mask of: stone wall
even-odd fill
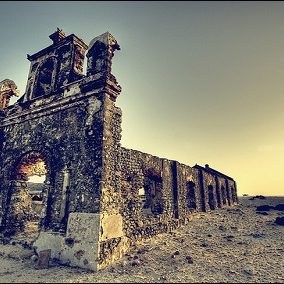
[[[96,157],[96,151],[102,153],[102,138],[100,144],[88,135],[87,128],[88,107],[96,102],[98,106],[102,104],[99,100],[90,100],[87,98],[73,106],[67,105],[65,110],[63,104],[54,104],[54,109],[45,112],[42,105],[41,112],[28,118],[23,109],[19,115],[12,121],[7,119],[3,121],[4,141],[2,151],[2,158],[5,163],[1,168],[1,181],[0,188],[2,195],[3,206],[8,203],[7,197],[14,191],[11,187],[13,181],[17,180],[16,171],[21,158],[32,151],[36,151],[41,154],[43,159],[47,165],[48,175],[49,192],[48,217],[45,223],[50,227],[59,227],[62,222],[60,211],[63,195],[67,195],[69,211],[74,212],[99,212],[99,184],[101,172],[101,157]],[[64,174],[67,170],[69,174],[69,188],[73,189],[67,193],[62,191],[64,180]],[[98,110],[96,125],[102,114]]]
[[[213,210],[221,207],[225,205],[231,205],[238,201],[233,199],[230,189],[235,187],[234,181],[229,178],[225,179],[216,174],[211,173],[205,168],[199,166],[193,167],[188,166],[175,161],[168,160],[130,149],[121,147],[121,191],[122,199],[121,214],[123,217],[123,226],[125,235],[133,241],[149,237],[161,232],[166,232],[178,226],[187,222],[189,216],[192,212]],[[222,198],[220,189],[222,185],[225,185],[225,194],[226,201],[221,203]]]

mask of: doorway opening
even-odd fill
[[[196,202],[195,184],[195,183],[191,181],[190,180],[187,184],[188,203],[188,207],[189,211],[193,211],[196,210],[197,207]]]
[[[30,152],[23,156],[16,168],[11,196],[8,218],[7,219],[7,226],[11,236],[15,237],[17,239],[35,239],[38,235],[43,224],[43,220],[46,214],[47,196],[48,189],[47,188],[48,180],[47,182],[48,172],[46,162],[41,154],[37,152]]]
[[[211,210],[214,210],[215,209],[214,196],[213,186],[211,185],[208,186],[208,190],[209,206]]]

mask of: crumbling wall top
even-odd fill
[[[0,82],[0,109],[1,111],[8,107],[9,105],[10,98],[13,96],[19,96],[19,90],[18,90],[16,85],[15,82],[9,79],[6,79]]]
[[[118,43],[114,37],[108,32],[106,32],[101,35],[96,37],[91,41],[89,45],[88,50],[89,51],[91,50],[96,42],[100,42],[106,44],[104,45],[110,46],[115,50],[120,50],[120,47]]]

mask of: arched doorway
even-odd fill
[[[187,187],[188,203],[188,207],[189,211],[196,210],[197,207],[196,202],[195,185],[195,183],[191,181],[187,182]]]
[[[215,209],[214,194],[213,187],[214,186],[210,185],[208,187],[208,195],[209,201],[208,199],[210,209],[213,210]]]
[[[17,239],[25,239],[34,240],[38,235],[46,213],[49,174],[47,165],[42,154],[32,151],[23,156],[15,167],[15,171],[12,175],[12,182],[11,195],[7,218],[6,229],[10,236],[12,236]]]
[[[147,170],[146,170],[144,174],[144,182],[143,189],[140,189],[140,190],[139,194],[142,199],[143,197],[143,204],[142,213],[145,213],[146,215],[151,214],[157,215],[163,213],[162,190],[163,189],[162,178],[160,173],[151,168]]]
[[[226,191],[224,186],[222,184],[221,188],[222,200],[222,204],[225,205],[227,204],[227,196]]]
[[[227,201],[229,206],[231,206],[231,198],[230,189],[228,185],[227,188]]]
[[[234,187],[231,187],[232,201],[233,203],[237,203],[237,198],[236,191]]]

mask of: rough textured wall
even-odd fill
[[[198,171],[192,167],[176,162],[177,167],[178,189],[178,206],[179,216],[186,218],[191,212],[198,211],[202,211],[202,203],[200,190],[200,186],[198,176]]]
[[[88,135],[86,123],[90,109],[90,102],[94,104],[93,97],[89,102],[87,98],[73,108],[68,105],[65,110],[60,106],[54,106],[55,111],[41,111],[39,115],[34,115],[28,119],[23,110],[13,121],[9,120],[3,122],[3,139],[2,156],[3,162],[1,174],[1,180],[2,206],[4,209],[8,202],[9,195],[13,194],[13,189],[10,182],[17,179],[16,175],[16,170],[21,158],[31,151],[36,151],[42,154],[43,160],[47,163],[48,175],[47,182],[49,186],[48,198],[49,200],[46,225],[59,228],[62,222],[66,225],[66,220],[62,220],[62,215],[60,212],[63,194],[62,190],[64,174],[66,170],[69,172],[69,187],[72,191],[67,192],[68,208],[70,212],[99,212],[99,183],[101,171],[101,160],[102,144]],[[102,111],[98,111],[96,114],[98,120],[102,117]],[[101,129],[97,129],[96,135],[100,135]],[[101,105],[98,99],[96,101],[97,106]],[[68,212],[63,216],[67,218]],[[98,121],[97,122],[92,124],[98,125]]]
[[[132,240],[150,237],[150,236],[159,232],[169,231],[170,229],[185,223],[192,212],[205,211],[213,210],[232,203],[231,190],[233,193],[235,186],[234,180],[223,178],[214,173],[210,172],[209,168],[204,168],[199,166],[191,167],[175,161],[164,159],[134,150],[121,147],[121,187],[122,201],[121,213],[123,217],[123,226],[126,236]],[[224,187],[224,198],[221,191]]]
[[[114,104],[121,89],[111,71],[113,53],[120,48],[114,37],[108,32],[93,39],[88,47],[82,40],[74,35],[67,36],[59,29],[50,36],[53,44],[29,57],[31,64],[25,94],[12,106],[8,107],[10,97],[18,94],[14,82],[6,79],[0,83],[0,230],[7,235],[13,234],[13,223],[20,231],[32,217],[32,203],[27,192],[28,176],[40,170],[39,161],[46,177],[43,187],[43,203],[45,210],[40,223],[41,236],[37,240],[41,247],[46,243],[54,250],[62,250],[62,261],[93,269],[103,268],[122,256],[129,246],[137,241],[163,232],[167,232],[187,222],[193,212],[212,210],[237,203],[236,184],[233,179],[211,168],[198,166],[191,167],[178,162],[121,147],[121,110]],[[88,223],[96,227],[81,235],[79,229],[73,234],[72,226],[80,225],[84,228]],[[87,49],[87,70],[86,75],[82,74],[84,55]],[[61,247],[56,242],[60,238],[65,241]],[[89,247],[95,247],[94,251],[86,253]],[[61,255],[58,251],[53,251],[52,255]],[[80,243],[78,247],[69,244]]]
[[[171,161],[130,149],[121,148],[121,160],[122,168],[121,177],[121,189],[123,200],[121,211],[124,223],[124,230],[127,237],[133,240],[149,237],[158,233],[167,231],[177,226],[177,222],[174,217],[173,188],[173,176],[171,166]]]

